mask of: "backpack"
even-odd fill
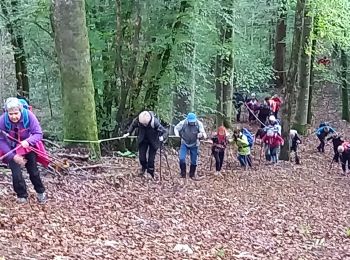
[[[252,147],[254,143],[254,137],[253,135],[248,129],[244,128],[242,130],[242,134],[246,136],[248,141],[249,147]]]
[[[179,132],[181,137],[181,133],[184,131],[185,127],[187,127],[189,123],[187,119],[186,119],[180,131]],[[198,119],[195,123],[195,125],[197,129],[197,130],[199,134],[199,128]]]

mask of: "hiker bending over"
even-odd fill
[[[262,139],[262,141],[265,145],[265,156],[266,160],[271,162],[275,165],[278,161],[278,152],[280,145],[284,145],[284,141],[282,137],[273,131],[274,130],[269,129],[266,134]]]
[[[350,170],[350,143],[344,142],[342,145],[338,146],[337,150],[340,156],[341,163],[342,169],[342,175],[346,175],[347,173],[346,168],[346,164],[347,162],[348,170]]]
[[[332,140],[334,154],[333,159],[333,161],[337,163],[339,162],[339,158],[338,147],[344,143],[344,141],[341,136],[341,135],[336,133],[325,139],[328,141]]]
[[[8,98],[4,107],[5,113],[2,114],[0,118],[0,130],[4,132],[0,132],[0,153],[5,154],[10,153],[4,158],[4,162],[8,164],[12,174],[13,188],[17,195],[17,201],[20,203],[26,203],[28,200],[28,196],[26,184],[22,174],[21,167],[25,167],[28,171],[30,180],[32,183],[37,194],[37,200],[41,203],[45,203],[46,199],[45,188],[40,177],[37,165],[37,154],[31,150],[30,147],[34,147],[42,140],[43,136],[42,130],[37,118],[31,111],[24,107],[20,100],[16,98]],[[6,133],[13,137],[17,142],[4,135]],[[12,151],[16,146],[20,146],[16,151]]]
[[[290,150],[295,153],[295,162],[296,164],[300,164],[300,159],[298,153],[298,145],[302,143],[300,138],[299,138],[298,134],[296,130],[291,129],[290,132]]]
[[[237,157],[239,162],[242,167],[248,167],[248,166],[252,167],[252,160],[250,155],[251,151],[250,145],[248,140],[247,136],[243,134],[242,130],[238,129],[235,129],[233,135],[233,140],[238,150],[238,157]]]
[[[198,151],[200,143],[199,139],[206,139],[207,137],[206,133],[203,126],[202,122],[198,120],[196,115],[193,113],[188,113],[186,119],[181,121],[175,126],[174,131],[175,135],[181,138],[181,142],[179,154],[179,158],[180,172],[182,178],[186,178],[186,156],[189,151],[191,161],[189,175],[191,179],[194,179],[197,165]]]
[[[319,126],[319,127],[316,132],[316,134],[320,142],[319,146],[317,148],[319,152],[325,152],[324,148],[325,146],[325,140],[329,133],[335,133],[335,130],[326,123],[321,123]]]
[[[218,129],[216,134],[211,138],[213,143],[212,148],[212,154],[215,159],[216,170],[215,175],[220,175],[220,171],[221,171],[224,159],[225,151],[226,148],[228,143],[227,132],[225,127],[221,125]]]
[[[138,127],[138,142],[139,160],[141,167],[139,174],[144,177],[146,171],[154,179],[154,164],[155,158],[157,151],[164,139],[166,132],[165,128],[161,125],[159,121],[151,111],[142,111],[132,122],[126,134],[123,135],[123,137],[127,137]],[[148,159],[147,156],[147,149],[148,151]]]

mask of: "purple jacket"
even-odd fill
[[[8,131],[5,126],[5,112],[0,117],[0,129],[10,134],[11,136],[15,137],[15,129],[18,128],[18,137],[19,141],[27,140],[30,145],[34,146],[37,142],[42,140],[43,136],[42,130],[38,120],[34,114],[30,111],[28,111],[28,115],[29,125],[27,129],[24,128],[23,119],[23,115],[18,123],[11,123],[11,130]],[[13,147],[13,141],[10,140],[2,134],[0,132],[0,152],[4,154],[10,151]],[[12,160],[16,153],[17,152],[13,152],[3,159],[7,162]]]

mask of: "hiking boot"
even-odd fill
[[[141,168],[139,171],[139,176],[142,177],[146,174],[145,173],[146,169]]]
[[[186,164],[184,163],[180,163],[180,174],[181,178],[186,178]]]
[[[20,204],[26,204],[28,201],[28,199],[24,197],[22,198],[17,198],[17,202]]]
[[[45,192],[43,193],[37,193],[37,199],[40,204],[43,204],[47,202],[47,197]]]

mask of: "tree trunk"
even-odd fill
[[[286,84],[284,89],[285,93],[284,98],[285,102],[282,108],[282,135],[285,141],[281,149],[280,159],[288,161],[290,153],[289,152],[289,135],[292,116],[293,103],[295,96],[295,87],[296,79],[298,68],[301,43],[302,25],[305,7],[307,0],[298,0],[297,3],[295,15],[294,29],[292,50],[291,55],[290,64],[287,75]]]
[[[121,87],[118,110],[116,120],[119,124],[123,121],[122,119],[126,116],[125,114],[127,101],[130,88],[134,88],[134,81],[136,66],[137,57],[139,46],[139,40],[141,27],[140,4],[138,0],[134,1],[134,7],[136,11],[136,14],[134,26],[134,34],[131,46],[131,57],[129,63],[129,67],[126,76],[124,70],[125,64],[123,63],[122,56],[123,38],[122,25],[121,2],[120,0],[116,0],[116,58],[116,79],[119,78],[121,83]],[[120,124],[117,129],[120,130]]]
[[[7,20],[6,27],[11,36],[11,42],[14,52],[15,69],[17,82],[17,88],[18,94],[25,97],[29,97],[29,84],[28,73],[27,68],[26,55],[24,47],[24,43],[21,30],[21,19],[18,18],[14,19],[9,15],[11,15],[6,5],[6,1],[0,0],[0,3],[2,11]],[[11,2],[12,12],[15,13],[18,11],[18,4],[17,0],[12,0]]]
[[[220,52],[217,56],[216,61],[216,86],[217,108],[217,126],[223,125],[228,128],[231,127],[231,117],[233,89],[232,79],[233,75],[233,52],[232,48],[233,34],[233,29],[232,25],[228,23],[224,20],[221,20],[219,24],[220,28],[220,38],[221,48]],[[226,11],[225,11],[228,17],[232,17],[233,13],[231,4],[228,4]]]
[[[286,45],[286,32],[287,26],[286,22],[287,14],[287,0],[282,0],[281,5],[279,9],[279,17],[277,22],[276,31],[276,36],[275,43],[276,41],[275,54],[274,67],[276,79],[275,83],[277,88],[282,88],[285,84],[285,67]]]
[[[315,53],[317,41],[318,40],[314,39],[312,41],[312,51],[310,65],[310,81],[309,90],[308,97],[309,95],[308,102],[307,120],[307,124],[311,124],[312,122],[312,102],[314,86],[314,71]]]
[[[341,90],[342,96],[342,119],[347,121],[348,122],[350,121],[349,108],[349,98],[348,94],[347,75],[347,71],[348,67],[347,60],[347,55],[344,49],[342,47],[340,51],[341,53],[341,72],[342,88],[342,92]]]
[[[91,68],[90,51],[86,25],[85,10],[85,0],[63,1],[55,0],[54,5],[55,43],[60,68],[62,89],[64,121],[64,139],[97,141],[98,139],[93,85]],[[100,146],[96,143],[90,143],[89,147],[91,151],[96,158],[100,158]]]
[[[305,134],[307,129],[307,121],[309,98],[310,74],[311,55],[310,44],[310,40],[312,32],[313,22],[313,18],[310,13],[310,4],[306,6],[304,14],[303,32],[302,36],[301,45],[302,47],[300,59],[299,74],[299,87],[298,92],[296,113],[295,118],[294,129],[298,131],[301,134]]]

